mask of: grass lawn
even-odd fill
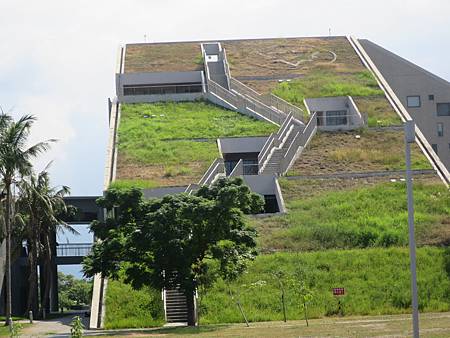
[[[288,176],[303,175],[315,175],[336,173],[343,172],[354,172],[400,170],[405,168],[405,164],[404,135],[402,131],[363,129],[349,132],[318,132],[313,138],[310,143],[293,165],[287,174]],[[422,154],[418,146],[415,143],[412,147],[412,168],[417,169],[430,169],[432,168],[425,156]]]
[[[347,317],[343,318],[336,317],[310,320],[308,328],[303,320],[291,320],[286,323],[280,321],[253,323],[248,328],[243,324],[206,325],[201,327],[161,328],[137,332],[117,333],[113,337],[148,337],[163,336],[174,337],[185,336],[214,337],[309,337],[412,337],[412,331],[411,315],[392,315],[386,316]],[[426,313],[420,315],[420,332],[425,337],[445,337],[450,336],[450,313]],[[106,335],[107,338],[113,335]]]
[[[375,248],[371,249],[334,250],[306,253],[281,253],[260,255],[250,266],[248,271],[229,287],[240,301],[250,322],[283,320],[278,282],[272,278],[274,272],[281,271],[287,276],[301,279],[313,292],[313,299],[308,308],[310,318],[320,318],[326,316],[336,316],[338,312],[337,300],[332,296],[331,289],[335,287],[344,287],[347,295],[342,298],[343,315],[347,316],[354,315],[371,315],[409,313],[410,309],[410,295],[409,252],[407,248]],[[428,247],[418,248],[418,277],[420,308],[422,312],[448,311],[450,307],[450,281],[444,269],[443,249]],[[159,323],[152,320],[151,308],[156,309],[156,306],[130,306],[130,304],[147,303],[148,294],[132,290],[124,284],[111,285],[110,289],[108,285],[106,309],[107,327],[120,327],[153,326]],[[234,301],[230,298],[228,285],[219,280],[214,287],[200,299],[201,324],[244,322]],[[294,291],[285,280],[286,291],[287,319],[292,320],[302,319],[304,315],[299,300]],[[121,297],[110,296],[111,292],[116,294],[119,289]],[[148,293],[156,297],[157,291]]]
[[[274,94],[290,102],[295,105],[303,107],[303,102],[304,98],[326,97],[339,96],[366,96],[383,95],[382,91],[369,71],[362,71],[350,74],[336,74],[332,72],[320,71],[308,74],[301,78],[295,79],[289,82],[281,82],[273,91]]]
[[[200,178],[215,158],[219,155],[216,140],[219,137],[246,136],[256,136],[267,135],[278,129],[275,125],[262,121],[257,120],[235,112],[229,111],[205,102],[170,103],[150,104],[122,104],[119,132],[118,180],[126,180],[120,184],[130,185],[131,180],[138,180],[137,186],[152,186],[175,185],[194,183]]]
[[[265,251],[280,250],[291,250],[298,251],[337,248],[406,246],[408,242],[407,223],[406,189],[404,182],[389,182],[389,178],[384,178],[370,184],[365,184],[363,180],[353,180],[354,186],[342,189],[339,186],[343,180],[280,180],[287,208],[289,212],[285,215],[252,220],[260,233],[259,241],[261,249]],[[438,179],[431,181],[422,181],[417,178],[414,184],[416,237],[420,245],[445,245],[450,243],[450,193]],[[328,184],[328,189],[323,187]]]

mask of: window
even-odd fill
[[[172,94],[193,93],[202,92],[202,84],[198,83],[188,83],[190,84],[162,85],[125,85],[123,89],[125,96],[130,95],[157,95]]]
[[[327,111],[326,114],[326,125],[329,126],[333,126],[346,125],[347,123],[347,111]]]
[[[430,145],[432,146],[432,148],[437,155],[438,152],[438,146],[439,145],[435,144]]]
[[[450,103],[437,103],[437,116],[450,116]]]
[[[428,98],[430,101],[434,101],[434,96],[435,95],[431,94],[429,96],[428,94]]]
[[[438,137],[442,137],[444,133],[443,123],[437,123],[437,133]]]
[[[417,108],[421,106],[421,103],[420,96],[407,96],[407,107],[412,108]]]

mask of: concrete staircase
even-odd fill
[[[186,297],[183,293],[182,290],[177,287],[173,288],[164,290],[164,304],[166,321],[169,323],[187,323],[188,319],[188,313]]]
[[[213,81],[221,86],[227,90],[230,90],[229,75],[229,71],[225,53],[222,48],[220,43],[214,42],[216,43],[205,43],[201,45],[203,51],[206,73],[207,71],[207,78]]]
[[[288,149],[291,145],[296,135],[300,130],[299,126],[294,125],[291,129],[283,145],[279,148],[274,148],[272,154],[268,159],[261,172],[261,174],[266,175],[279,175],[281,172],[281,164],[284,157]]]

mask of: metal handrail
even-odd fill
[[[262,158],[267,150],[267,149],[271,147],[271,143],[275,137],[275,134],[277,133],[271,133],[264,144],[260,151],[258,155],[258,162]]]
[[[238,80],[232,77],[230,77],[231,88],[233,89],[233,86],[237,88],[239,88],[239,90],[234,89],[239,92],[242,92],[251,97],[259,98],[262,95]]]
[[[241,159],[240,159],[233,169],[229,175],[231,177],[238,176],[242,176],[244,172],[243,164],[243,160]]]
[[[270,153],[274,147],[273,145],[275,141],[275,134],[271,134],[264,147],[261,151],[258,156],[258,163],[260,166],[261,169],[264,165],[270,154]]]
[[[219,174],[224,172],[224,166],[223,159],[219,158],[216,158],[203,176],[198,183],[199,186],[212,184],[211,183],[215,180],[213,179]]]
[[[287,112],[291,112],[298,119],[303,122],[304,122],[304,112],[301,108],[294,105],[276,95],[272,93],[271,93],[267,95],[262,95],[262,100],[266,102],[266,104],[273,106],[278,109],[287,113]]]
[[[285,114],[292,113],[299,120],[303,122],[304,120],[304,111],[300,108],[273,94],[264,95],[259,93],[238,80],[230,76],[231,89],[233,89],[237,92],[241,92],[250,97],[261,102],[269,107],[273,107]]]
[[[299,148],[301,147],[305,148],[315,133],[317,129],[317,124],[316,113],[313,113],[308,123],[305,128],[302,132],[297,132],[297,133],[288,148],[281,162],[282,173],[284,174],[289,168],[292,164],[293,160],[294,160]]]
[[[277,133],[271,134],[265,143],[263,147],[258,155],[258,164],[260,173],[263,170],[265,165],[269,158],[272,151],[275,147],[279,146],[283,143],[283,139],[287,136],[287,131],[293,127],[293,117],[291,113],[285,118],[285,120],[279,129]]]
[[[58,244],[56,247],[56,256],[60,257],[69,256],[73,256],[80,257],[88,255],[91,252],[93,243],[68,243],[66,244]]]
[[[280,143],[282,143],[283,139],[287,136],[288,132],[293,125],[293,122],[292,124],[293,118],[292,113],[289,113],[289,114],[285,120],[277,133],[278,141]]]

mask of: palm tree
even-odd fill
[[[41,153],[49,149],[50,143],[56,140],[51,140],[40,142],[31,146],[27,146],[28,139],[32,125],[37,119],[31,115],[25,115],[16,121],[9,116],[2,113],[0,116],[0,178],[3,184],[6,197],[5,201],[6,206],[5,210],[6,246],[6,264],[5,268],[6,278],[6,325],[9,325],[11,314],[11,251],[11,231],[12,209],[13,197],[11,192],[13,184],[17,184],[17,178],[28,175],[32,172],[32,167],[31,160]]]
[[[45,270],[49,275],[53,258],[51,238],[55,232],[62,230],[67,230],[73,233],[77,233],[74,229],[61,220],[60,215],[64,214],[66,210],[66,206],[63,197],[69,193],[69,188],[64,186],[59,189],[50,187],[49,173],[45,170],[36,175],[30,175],[22,180],[19,185],[20,191],[20,196],[18,200],[18,209],[22,220],[25,225],[23,235],[27,242],[28,252],[28,263],[30,269],[29,282],[29,289],[27,305],[27,312],[31,310],[34,314],[39,314],[39,303],[37,299],[38,282],[37,277],[37,266],[39,259],[44,260]],[[43,309],[45,309],[52,279],[47,275],[44,294],[44,300]]]

